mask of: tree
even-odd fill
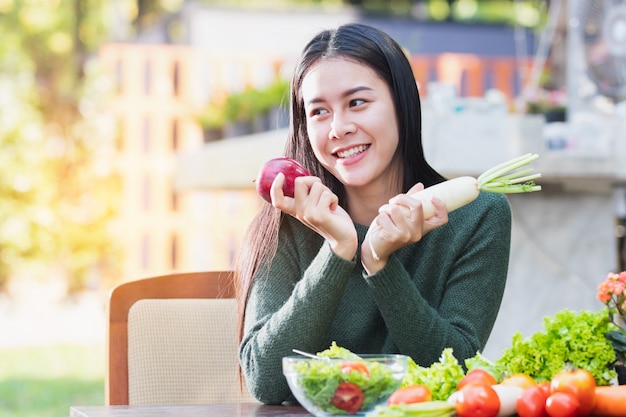
[[[40,170],[35,168],[42,166],[42,157],[43,133],[41,127],[42,115],[36,107],[33,93],[35,82],[32,64],[18,47],[19,43],[14,34],[7,33],[0,45],[0,121],[0,195],[2,199],[0,206],[0,286],[5,284],[13,266],[37,254],[37,240],[45,234],[44,224],[47,214],[40,193],[44,179]]]
[[[0,209],[0,287],[4,286],[12,275],[24,265],[36,263],[54,263],[66,272],[71,290],[83,288],[89,276],[100,276],[116,267],[117,251],[108,235],[108,222],[115,213],[118,196],[116,179],[106,160],[113,146],[114,126],[107,126],[106,114],[100,106],[106,98],[106,90],[97,74],[87,64],[91,55],[106,37],[105,13],[108,2],[101,0],[62,0],[55,2],[3,2],[0,11],[0,29],[4,39],[0,46],[0,152],[0,195],[3,203]]]

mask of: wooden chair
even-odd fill
[[[122,283],[111,291],[108,304],[107,343],[105,398],[107,405],[136,405],[254,401],[239,378],[237,351],[237,324],[232,271],[212,271],[206,272],[173,274]]]

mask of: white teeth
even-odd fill
[[[348,158],[360,153],[366,150],[367,149],[367,145],[361,145],[354,148],[348,149],[350,150],[342,151],[337,153],[337,156],[341,158]]]

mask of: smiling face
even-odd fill
[[[394,158],[399,138],[395,110],[390,91],[386,83],[368,66],[342,58],[322,59],[308,71],[301,84],[301,94],[304,104],[308,135],[313,151],[322,165],[345,185],[347,190],[358,187],[367,187],[373,193],[398,193],[398,168]]]

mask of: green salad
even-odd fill
[[[322,357],[329,357],[329,360],[305,360],[294,363],[291,370],[297,375],[298,382],[305,396],[316,407],[330,414],[353,414],[357,411],[372,409],[376,405],[386,401],[390,394],[400,387],[401,382],[390,368],[383,363],[359,356],[343,348],[338,347],[334,344],[325,351],[317,354]],[[351,409],[341,406],[337,407],[337,397],[342,397],[347,402],[358,401],[358,408]],[[344,391],[345,383],[353,387],[358,393]]]

